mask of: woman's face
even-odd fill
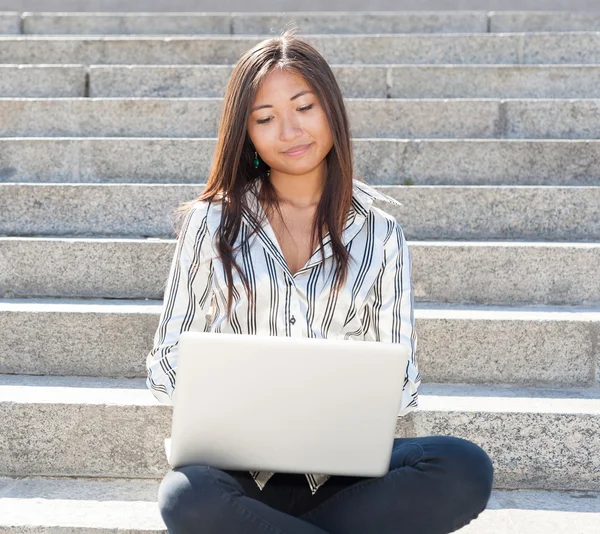
[[[275,69],[264,78],[252,106],[247,126],[248,134],[259,156],[271,169],[271,176],[275,173],[298,175],[306,174],[325,163],[324,159],[333,146],[333,139],[327,119],[318,97],[304,79],[298,74]],[[298,145],[310,145],[306,151],[297,155],[286,153]]]

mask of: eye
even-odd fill
[[[314,104],[310,104],[301,108],[298,108],[298,110],[303,112],[306,111],[311,110],[309,109],[313,108]],[[256,121],[257,124],[264,124],[270,121],[270,117],[267,118],[259,120]]]

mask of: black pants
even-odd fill
[[[304,474],[274,474],[262,491],[247,471],[227,471],[204,465],[189,466],[169,471],[159,486],[158,506],[170,534],[235,534],[321,534],[325,533],[346,534],[444,534],[452,532],[469,523],[484,510],[491,494],[493,479],[493,464],[486,452],[477,445],[465,439],[449,436],[395,438],[389,472],[382,477],[354,477],[332,476],[313,496]]]

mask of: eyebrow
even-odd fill
[[[290,101],[292,101],[297,98],[298,98],[303,95],[309,93],[313,93],[314,95],[314,92],[310,90],[303,90],[290,98]],[[273,106],[269,104],[263,104],[265,105],[255,106],[255,107],[251,109],[251,113],[260,109],[265,108],[272,108]]]

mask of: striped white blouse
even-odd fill
[[[411,281],[411,256],[401,227],[393,216],[372,205],[374,198],[401,206],[401,203],[354,178],[352,203],[341,239],[351,254],[347,282],[336,298],[329,290],[332,278],[325,284],[333,260],[329,234],[324,235],[325,265],[321,259],[319,247],[299,271],[292,276],[273,230],[266,218],[261,231],[240,249],[236,260],[246,275],[256,299],[256,305],[250,309],[239,273],[232,271],[236,290],[232,311],[232,322],[226,320],[227,287],[222,263],[217,259],[213,237],[220,223],[220,202],[197,201],[187,215],[177,242],[165,289],[163,305],[152,349],[147,356],[147,386],[159,401],[171,405],[176,376],[179,335],[186,330],[227,333],[319,338],[336,338],[397,343],[410,347],[411,351],[404,380],[400,416],[406,415],[418,407],[418,390],[421,380],[416,357],[417,336],[414,326],[414,302]],[[258,179],[247,195],[248,205],[262,216],[264,211],[253,192],[258,192],[262,183]],[[325,474],[305,474],[313,495],[329,477]],[[249,218],[244,210],[242,223],[235,245],[246,239],[250,229]],[[261,491],[273,473],[250,471]]]

